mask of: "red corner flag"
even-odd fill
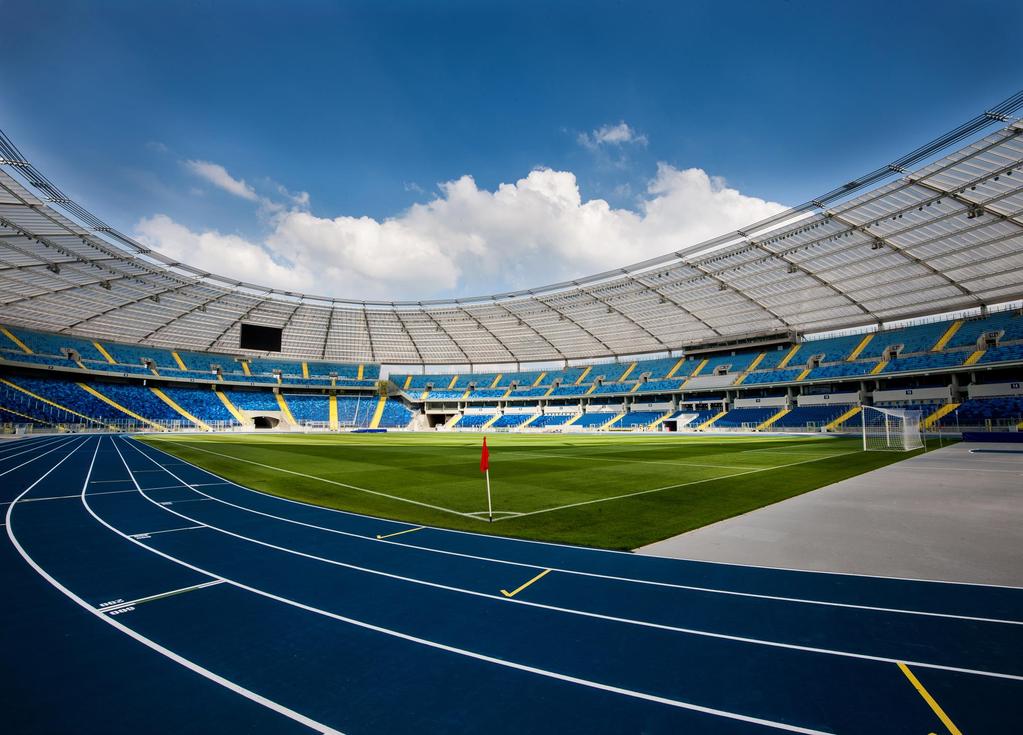
[[[486,436],[484,436],[480,462],[480,471],[485,473],[488,508],[488,521],[493,522],[492,506],[489,476],[489,449],[488,451]]]

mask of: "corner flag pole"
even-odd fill
[[[489,452],[487,444],[486,436],[484,436],[480,464],[480,469],[485,473],[488,508],[488,522],[493,522],[490,482],[489,477]]]

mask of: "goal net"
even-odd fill
[[[917,410],[888,409],[870,406],[864,406],[861,410],[864,451],[909,451],[923,447],[923,442],[920,429],[921,412]]]

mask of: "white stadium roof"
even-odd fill
[[[1001,303],[1023,297],[1023,122],[1011,116],[1023,107],[1023,92],[916,151],[799,207],[733,233],[610,272],[525,291],[454,300],[411,302],[363,302],[281,291],[210,274],[169,259],[114,230],[61,193],[0,132],[0,322],[35,329],[173,348],[237,352],[241,322],[283,327],[286,357],[403,364],[522,363],[659,352],[766,336],[841,329]]]

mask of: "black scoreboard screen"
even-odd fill
[[[240,334],[240,348],[258,351],[280,352],[282,344],[282,329],[278,328],[242,323]]]

